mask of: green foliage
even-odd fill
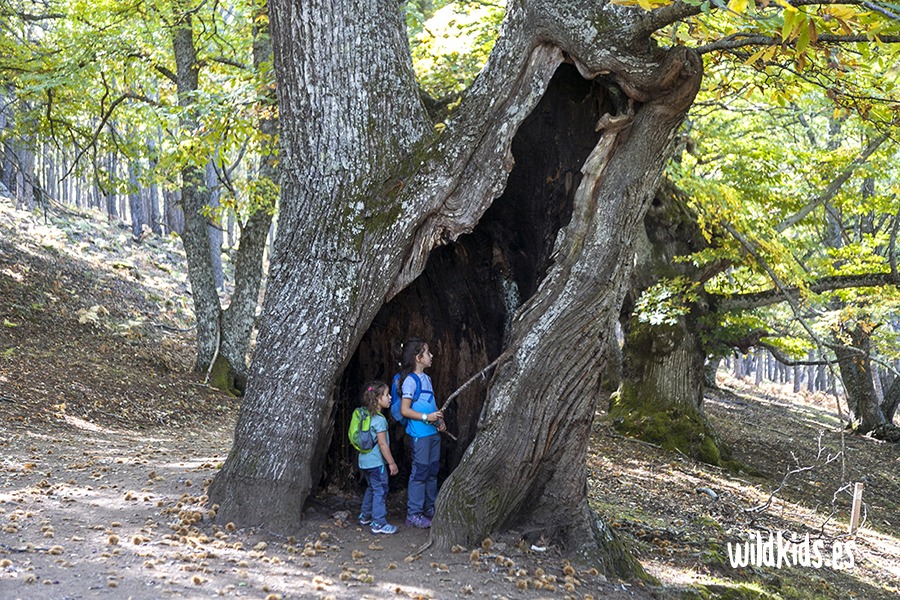
[[[112,152],[131,162],[143,164],[139,182],[145,185],[154,182],[171,189],[180,186],[177,174],[186,166],[204,167],[211,160],[216,160],[221,170],[245,159],[245,167],[233,172],[236,178],[252,179],[261,149],[275,146],[259,130],[259,120],[276,116],[269,92],[274,84],[271,62],[252,68],[253,23],[259,23],[262,6],[258,0],[247,0],[225,7],[196,0],[136,2],[68,0],[48,0],[42,9],[55,17],[33,21],[5,16],[2,24],[19,32],[14,51],[0,53],[0,77],[15,90],[15,131],[9,132],[21,139],[49,140],[72,151],[74,173],[91,176],[103,189],[126,193],[128,185],[102,165],[103,157]],[[172,36],[190,13],[198,61],[199,89],[187,99],[177,97]],[[261,206],[259,197],[245,205],[235,192],[232,203],[242,215]],[[189,130],[179,127],[187,115],[197,126]],[[38,7],[24,3],[20,8],[25,13]],[[266,211],[274,206],[267,195]]]
[[[644,291],[635,306],[635,313],[640,322],[652,325],[675,325],[680,317],[690,312],[689,305],[697,299],[699,285],[683,276],[669,279],[663,279]]]
[[[727,3],[689,0],[682,3],[697,8],[696,13],[660,29],[654,34],[662,46],[682,45],[700,48],[705,54],[707,73],[713,74],[717,99],[758,96],[771,106],[786,107],[803,103],[812,90],[832,104],[830,114],[835,120],[853,113],[881,127],[891,126],[900,116],[898,91],[900,24],[895,7],[868,3],[791,3],[786,0],[763,1],[731,0]],[[615,0],[618,4],[638,6],[647,11],[674,4],[674,0]],[[715,76],[723,68],[732,74],[727,78]]]
[[[460,93],[468,87],[487,60],[499,31],[499,26],[504,14],[504,2],[490,3],[443,0],[435,2],[409,2],[407,10],[407,22],[415,72],[423,89],[434,98],[441,98]],[[431,10],[423,10],[422,4],[428,4]]]

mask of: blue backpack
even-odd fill
[[[400,380],[401,373],[397,373],[393,378],[391,386],[391,404],[390,408],[392,417],[402,425],[406,426],[408,419],[401,414],[402,383]],[[422,390],[420,378],[414,373],[410,372],[408,375],[412,377],[415,383],[415,389],[414,396],[412,400],[414,402],[418,400]]]

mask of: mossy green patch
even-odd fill
[[[240,396],[240,392],[235,385],[235,374],[228,361],[220,353],[214,362],[209,374],[209,382],[210,386],[234,396]]]
[[[743,466],[731,459],[730,449],[719,440],[711,426],[699,412],[663,402],[654,402],[642,399],[625,385],[611,397],[609,415],[615,428],[622,433],[660,446],[668,451],[679,451],[699,461],[737,471]]]

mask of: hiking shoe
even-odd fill
[[[431,524],[431,520],[423,515],[413,515],[406,517],[405,526],[419,528],[423,529],[430,528]]]
[[[435,513],[435,508],[432,506],[424,511],[423,516],[429,520],[429,521],[434,519],[433,518]]]
[[[397,532],[398,528],[395,526],[387,523],[381,524],[373,523],[371,527],[371,532],[374,534],[393,534]]]
[[[360,514],[358,518],[358,524],[361,526],[366,526],[372,524],[372,520],[371,517],[367,517],[361,514]]]

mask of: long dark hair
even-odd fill
[[[416,357],[420,355],[424,350],[427,343],[421,338],[414,337],[406,340],[401,346],[401,357],[400,361],[401,367],[401,371],[398,383],[398,395],[402,398],[402,389],[403,383],[408,375],[415,370],[416,362]]]
[[[379,399],[388,385],[380,381],[371,381],[365,385],[362,395],[361,405],[372,415],[380,412],[380,407],[378,403]]]

